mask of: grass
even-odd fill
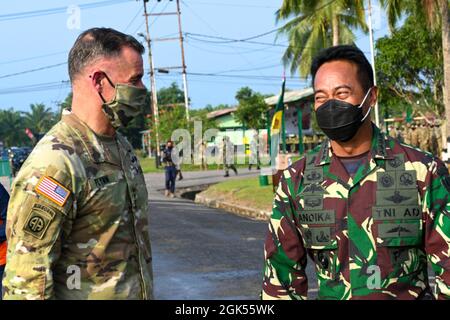
[[[144,173],[164,172],[164,169],[161,165],[160,168],[156,168],[155,159],[156,158],[153,158],[143,157],[139,155],[139,159],[142,169]],[[183,171],[200,171],[201,169],[200,165],[188,164],[182,164],[181,169]],[[209,164],[208,166],[208,170],[219,170],[217,169],[223,170],[223,165],[219,164]],[[237,164],[235,165],[238,169],[241,168],[248,168],[248,164]],[[244,162],[248,163],[248,158],[246,158]]]
[[[214,198],[245,206],[259,209],[267,211],[271,210],[273,198],[273,192],[271,182],[271,177],[269,177],[269,186],[259,186],[259,177],[250,177],[252,178],[236,179],[223,182],[211,186],[201,194],[209,198]]]

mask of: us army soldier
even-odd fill
[[[318,124],[329,139],[284,171],[275,194],[265,247],[265,266],[262,299],[307,299],[308,282],[305,270],[309,257],[315,266],[318,282],[318,299],[348,299],[407,299],[450,299],[450,177],[445,164],[438,159],[401,143],[382,133],[370,118],[370,111],[377,101],[377,89],[373,81],[373,70],[362,51],[352,46],[336,46],[323,50],[313,61],[311,70],[314,93],[314,107]],[[436,290],[431,293],[427,268],[428,262],[435,272]]]
[[[142,170],[129,142],[116,129],[125,126],[142,111],[146,104],[147,91],[142,82],[143,66],[141,55],[144,51],[143,46],[132,37],[109,28],[94,28],[81,33],[70,51],[68,61],[73,93],[72,110],[64,112],[62,118],[40,141],[23,166],[14,182],[8,213],[7,230],[8,243],[7,262],[3,284],[4,299],[152,299],[152,269],[147,217],[147,194]]]

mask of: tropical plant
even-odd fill
[[[364,0],[284,0],[281,7],[276,13],[276,18],[277,22],[291,19],[279,29],[278,35],[287,35],[289,44],[283,56],[283,61],[286,66],[290,64],[290,70],[293,74],[297,69],[303,78],[308,75],[311,63],[313,58],[319,51],[332,45],[345,44],[352,44],[357,40],[353,30],[360,29],[366,33],[368,29],[365,19]]]

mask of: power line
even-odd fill
[[[286,48],[290,46],[289,44],[282,44],[262,42],[253,41],[249,41],[242,39],[236,39],[217,36],[208,35],[195,33],[185,33],[185,36],[193,40],[207,43],[220,44],[225,45],[229,43],[236,43],[241,42],[251,44],[264,45],[269,46]],[[291,46],[294,48],[312,48],[314,47],[308,46]],[[204,37],[203,38],[215,39],[224,40],[222,41],[216,41],[200,39],[198,39]],[[366,53],[370,52],[364,51],[362,52]]]
[[[67,55],[68,51],[61,51],[59,52],[51,53],[42,55],[25,58],[18,59],[1,62],[0,61],[0,65],[9,64],[20,62],[33,60],[41,58],[53,56],[63,54],[63,53]]]
[[[125,33],[128,29],[133,23],[139,15],[143,9],[141,6],[136,14],[132,19],[124,30],[123,32]]]
[[[39,10],[30,11],[13,13],[0,15],[0,21],[5,21],[23,19],[35,17],[55,14],[62,13],[66,12],[68,7],[67,6],[63,7],[59,7]],[[105,1],[91,3],[86,3],[77,6],[81,9],[89,9],[107,6],[128,2],[131,0],[109,0]]]
[[[34,84],[22,86],[0,89],[0,95],[3,95],[17,93],[33,92],[40,91],[44,91],[56,89],[61,89],[64,87],[69,87],[70,85],[70,81],[68,80],[64,80],[62,81],[43,83]]]
[[[241,4],[223,3],[219,3],[215,2],[213,3],[209,2],[195,1],[190,0],[191,3],[195,5],[196,4],[200,4],[214,6],[221,6],[236,7],[240,7],[245,8],[243,7],[252,8],[260,8],[277,9],[277,7],[271,6],[251,5],[245,4]]]
[[[27,70],[10,74],[0,76],[0,79],[11,77],[28,73],[36,72],[39,71],[56,67],[67,64],[67,62],[63,62],[61,63],[55,64],[42,67],[34,69]]]

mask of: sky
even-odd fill
[[[4,1],[0,3],[0,35],[1,39],[0,62],[0,109],[12,108],[21,111],[28,111],[31,103],[43,103],[55,111],[70,91],[67,69],[67,55],[76,38],[82,31],[92,27],[110,27],[132,35],[142,42],[143,38],[137,34],[145,32],[142,0],[74,0]],[[275,12],[280,6],[283,0],[180,0],[182,27],[185,38],[184,47],[188,77],[188,90],[192,108],[201,108],[207,105],[236,104],[235,95],[239,88],[246,86],[265,94],[277,94],[280,90],[283,71],[282,57],[287,41],[284,37],[276,37],[276,31],[252,40],[261,43],[231,42],[223,39],[244,39],[269,32],[280,26],[275,20]],[[180,41],[152,41],[152,48],[155,68],[161,68],[181,65]],[[176,15],[150,16],[150,35],[152,39],[178,36],[178,25]],[[374,8],[373,23],[375,39],[386,35],[388,30],[384,14],[379,8],[377,1],[373,1]],[[182,79],[178,69],[165,74],[157,73],[156,88],[166,87],[176,81],[182,89]],[[175,1],[161,0],[150,0],[147,5],[150,13],[175,12],[176,7]],[[300,79],[298,75],[287,72],[287,89],[299,89],[308,87],[310,81]],[[356,43],[366,54],[370,61],[369,36],[356,31]],[[151,87],[148,74],[143,78],[146,86]],[[148,70],[148,58],[144,55],[144,68]]]

